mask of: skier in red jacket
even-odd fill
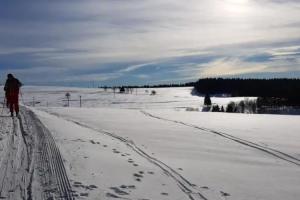
[[[13,117],[14,110],[16,112],[16,116],[20,115],[19,114],[19,92],[20,88],[22,85],[22,83],[11,74],[8,74],[4,89],[5,91],[6,98],[10,109],[11,115]]]

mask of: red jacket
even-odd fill
[[[22,84],[18,79],[14,78],[9,78],[11,79],[7,79],[5,85],[4,89],[5,91],[6,96],[14,95],[18,95],[19,94],[19,90],[22,85]]]

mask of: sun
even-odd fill
[[[222,5],[221,5],[223,9],[226,13],[235,14],[244,14],[248,12],[251,9],[250,0],[224,0]]]
[[[225,2],[237,4],[243,4],[248,3],[251,1],[249,0],[225,0]]]

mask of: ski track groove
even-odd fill
[[[55,199],[74,200],[74,196],[71,185],[67,176],[66,170],[65,169],[63,160],[54,139],[51,134],[42,124],[32,111],[30,111],[29,116],[30,114],[32,118],[34,118],[36,124],[36,128],[38,132],[42,132],[44,133],[45,141],[46,141],[45,148],[45,160],[48,160],[50,166],[57,183],[58,191],[60,195]]]
[[[73,192],[65,170],[63,160],[59,151],[51,134],[43,125],[33,112],[22,106],[20,114],[20,117],[8,118],[7,121],[2,120],[2,125],[12,127],[6,135],[3,145],[3,151],[1,152],[0,169],[0,199],[23,200],[43,199],[62,200],[75,200]],[[37,183],[41,193],[39,194],[34,193],[36,188],[32,188],[33,180]]]
[[[10,137],[9,140],[7,144],[8,146],[9,147],[5,148],[7,150],[4,152],[5,156],[1,159],[0,168],[0,177],[3,177],[1,181],[0,196],[1,199],[5,197],[2,196],[3,189],[5,185],[4,183],[7,175],[8,164],[9,152],[13,151],[12,150],[11,147],[12,141]]]
[[[190,200],[208,200],[204,195],[200,193],[199,189],[194,186],[185,178],[169,166],[161,161],[151,156],[144,151],[136,145],[135,144],[132,140],[128,140],[124,138],[113,133],[95,128],[81,122],[72,119],[66,118],[56,113],[48,112],[47,110],[47,113],[55,116],[59,118],[73,123],[77,125],[94,131],[114,138],[125,144],[135,152],[147,160],[151,163],[158,167],[167,175],[173,179],[181,190],[183,192],[188,196]]]
[[[24,143],[23,139],[21,137],[21,132],[19,129],[19,120],[16,118],[10,119],[12,126],[12,131],[8,133],[6,147],[7,147],[1,162],[0,167],[2,173],[0,175],[2,178],[1,183],[0,194],[1,198],[5,198],[14,199],[16,198],[21,199],[26,199],[26,188],[24,183],[26,183],[26,171],[23,164],[24,160],[28,160],[28,158],[24,152],[28,148]],[[3,192],[7,196],[3,197]]]
[[[216,131],[212,129],[201,127],[191,124],[186,123],[181,121],[168,119],[154,115],[148,112],[141,110],[142,111],[140,112],[149,117],[161,120],[175,123],[179,124],[193,128],[207,132],[220,136],[227,139],[241,144],[261,151],[268,154],[285,161],[300,167],[300,159],[288,154],[272,148],[263,146],[259,144],[243,139],[237,137],[223,132]]]

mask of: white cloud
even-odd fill
[[[235,58],[227,58],[223,59],[219,59],[209,63],[197,65],[199,77],[205,78],[206,77],[214,77],[231,76],[248,74],[255,73],[276,73],[292,71],[300,71],[300,69],[299,65],[294,65],[291,63],[283,61],[274,63],[272,62],[267,62],[263,63],[255,62],[256,63],[243,61],[242,60]]]
[[[134,76],[138,77],[136,78],[143,79],[148,79],[151,77],[149,75],[145,74],[139,74]]]
[[[271,55],[275,57],[290,56],[300,55],[300,46],[298,45],[294,45],[292,46],[283,47],[279,48],[275,48],[268,51]]]
[[[112,61],[135,60],[149,60],[164,57],[173,56],[173,51],[179,48],[204,48],[216,45],[263,40],[273,40],[299,37],[300,27],[279,27],[283,25],[300,21],[300,15],[299,8],[289,4],[263,3],[256,1],[238,1],[226,0],[222,1],[212,0],[192,0],[188,2],[177,0],[160,1],[156,0],[148,1],[100,1],[89,0],[85,1],[76,1],[71,3],[67,1],[48,3],[45,19],[49,23],[37,22],[32,22],[27,29],[22,25],[20,28],[14,27],[21,37],[21,33],[27,36],[26,32],[32,35],[54,38],[54,41],[44,41],[48,47],[54,47],[60,49],[67,48],[88,50],[88,55],[78,57],[88,62],[91,58],[101,63],[103,59]],[[62,54],[58,62],[71,61],[79,54],[65,56]],[[273,24],[279,26],[276,31],[268,27]],[[53,55],[53,59],[57,59],[58,56]],[[35,9],[44,9],[38,7]]]
[[[22,53],[25,54],[37,53],[44,52],[54,52],[57,50],[53,48],[39,48],[23,47],[17,47],[15,48],[0,48],[0,55],[18,54]]]
[[[83,75],[69,76],[63,79],[64,82],[86,82],[97,81],[101,81],[112,80],[117,78],[120,77],[120,74],[114,73],[101,73],[97,74],[89,74]]]
[[[201,73],[208,75],[219,74],[238,74],[263,71],[272,67],[273,63],[252,64],[254,63],[239,63],[239,54],[252,53],[254,48],[240,48],[239,44],[263,43],[271,43],[295,39],[299,40],[300,24],[300,1],[262,0],[192,0],[188,1],[176,0],[147,0],[143,1],[135,0],[126,1],[116,0],[107,0],[101,1],[93,0],[75,1],[41,1],[33,3],[24,3],[12,6],[11,10],[7,10],[8,14],[0,19],[0,40],[1,44],[0,55],[27,54],[26,60],[31,59],[31,67],[46,66],[52,66],[57,69],[73,71],[79,69],[96,69],[107,68],[108,63],[142,63],[130,66],[125,64],[120,73],[129,73],[153,63],[157,63],[163,59],[171,59],[177,57],[207,54],[235,58],[228,61],[222,59],[217,62],[201,66],[207,69]],[[294,49],[287,51],[280,51],[270,52],[275,56],[292,56]],[[217,50],[217,46],[236,45],[235,52],[230,52],[226,49]],[[97,79],[104,81],[104,77],[83,75],[80,80]],[[186,69],[191,70],[198,69],[197,65]],[[17,12],[9,12],[18,7]],[[74,77],[67,80],[75,80]],[[289,66],[284,69],[290,70]],[[244,67],[237,67],[241,64]]]
[[[155,64],[155,62],[149,62],[151,63],[146,63],[134,65],[131,65],[119,71],[122,72],[129,72],[134,71],[138,69],[146,66]]]
[[[198,74],[202,77],[213,77],[230,76],[242,74],[252,73],[257,72],[261,72],[267,69],[267,67],[262,64],[252,64],[241,62],[240,60],[236,59],[221,59],[204,65],[200,65],[200,74]]]

